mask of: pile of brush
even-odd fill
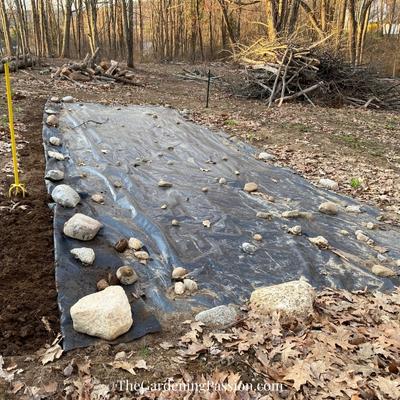
[[[312,104],[321,103],[328,105],[335,105],[350,104],[367,108],[400,109],[400,82],[392,79],[382,79],[375,72],[364,66],[353,66],[324,46],[322,41],[309,46],[300,45],[292,43],[269,43],[264,38],[249,46],[240,46],[234,57],[243,67],[243,79],[236,82],[233,89],[245,97],[264,99],[270,107],[274,104],[281,105],[285,102],[296,99],[305,100]]]

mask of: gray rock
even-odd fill
[[[65,160],[65,156],[61,153],[54,151],[48,151],[48,156],[51,158],[53,158],[57,160],[58,161],[63,161]]]
[[[324,202],[320,204],[319,209],[320,212],[329,215],[337,215],[338,211],[338,208],[336,204],[328,201],[329,202]]]
[[[76,213],[65,223],[63,231],[66,236],[76,239],[84,241],[88,241],[94,238],[102,226],[100,222],[90,217],[80,213]]]
[[[49,170],[46,174],[45,179],[47,179],[53,181],[59,181],[64,179],[64,172],[60,170]]]
[[[325,249],[329,247],[329,243],[327,239],[322,236],[318,236],[316,237],[309,237],[309,241],[320,248]]]
[[[70,308],[70,312],[73,323],[73,328],[78,332],[93,336],[99,337],[106,340],[113,340],[130,330],[133,323],[131,308],[129,301],[122,287],[118,286],[110,286],[99,292],[88,295],[82,298]]]
[[[274,155],[267,152],[261,152],[260,154],[259,152],[258,159],[260,160],[267,161],[271,161],[276,159],[276,157]]]
[[[183,282],[186,291],[193,292],[197,290],[198,289],[198,285],[197,284],[194,280],[190,279],[184,279]]]
[[[325,178],[323,178],[319,180],[319,184],[323,187],[327,189],[334,190],[338,190],[339,188],[339,186],[337,182],[333,180]]]
[[[206,310],[202,311],[195,316],[195,320],[203,323],[207,326],[216,327],[221,327],[235,323],[237,319],[238,314],[234,306],[222,305]]]
[[[93,249],[89,248],[81,247],[83,248],[75,248],[70,251],[71,254],[85,265],[92,265],[95,259],[95,253]]]
[[[256,217],[258,218],[265,219],[270,219],[272,218],[272,214],[268,212],[267,212],[260,211],[256,213]]]
[[[291,218],[304,218],[309,219],[313,216],[312,215],[311,213],[297,210],[287,210],[289,211],[285,211],[280,215],[284,218],[290,219]]]
[[[292,234],[296,236],[297,236],[301,235],[302,231],[302,227],[299,225],[298,225],[288,228],[288,233]]]
[[[258,190],[258,185],[254,182],[249,182],[247,183],[246,183],[243,189],[245,191],[249,193],[254,192]]]
[[[352,213],[361,213],[363,212],[360,205],[350,205],[346,207],[346,211]]]
[[[62,98],[62,102],[67,103],[73,103],[74,101],[74,100],[73,96],[72,96],[68,95],[70,96],[65,96]]]
[[[69,186],[64,184],[60,184],[53,189],[52,194],[51,194],[53,199],[56,203],[61,205],[65,207],[69,207],[71,208],[76,207],[80,200],[80,196],[79,195],[73,188]]]
[[[250,243],[244,242],[241,246],[242,251],[248,254],[253,254],[257,251],[257,247],[253,245]]]
[[[250,303],[251,308],[264,315],[272,313],[276,311],[286,315],[304,318],[313,313],[313,305],[316,294],[312,286],[303,280],[297,280],[257,289],[251,294]]]
[[[372,267],[372,273],[378,276],[385,277],[393,277],[397,275],[397,273],[389,268],[386,267],[382,265],[377,264]]]
[[[57,137],[53,136],[49,138],[49,143],[54,146],[60,146],[61,144],[61,139]]]
[[[371,245],[374,244],[374,241],[366,235],[363,231],[359,230],[355,231],[356,240],[364,242]]]

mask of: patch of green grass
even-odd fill
[[[289,128],[290,129],[298,132],[301,133],[309,132],[311,129],[306,125],[302,123],[297,123],[297,122],[295,123],[288,123],[284,125],[285,129]]]
[[[361,187],[362,183],[362,181],[358,178],[351,178],[350,183],[350,184],[353,189],[357,189]]]
[[[386,129],[389,130],[396,130],[398,129],[397,124],[393,121],[388,121],[385,126]]]
[[[233,119],[229,119],[224,121],[224,125],[231,126],[236,126],[238,125],[238,121],[237,121]]]
[[[333,137],[335,141],[343,144],[353,149],[357,150],[361,150],[366,152],[374,156],[380,157],[384,156],[385,152],[385,147],[377,142],[371,140],[365,139],[361,139],[353,135],[349,134],[345,134],[341,135],[337,135]]]
[[[2,127],[3,125],[3,128],[6,128],[8,125],[8,119],[7,115],[2,115],[0,119],[0,123]]]
[[[149,348],[145,346],[144,346],[140,348],[138,352],[139,356],[143,358],[146,358],[150,356],[151,352]]]

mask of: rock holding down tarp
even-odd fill
[[[316,292],[310,284],[304,280],[298,280],[275,285],[269,286],[256,289],[251,295],[250,302],[251,307],[262,314],[271,314],[274,312],[279,312],[288,316],[293,316],[303,318],[309,316],[313,311],[313,304],[316,294]]]
[[[64,225],[64,234],[72,238],[84,241],[88,241],[93,239],[96,235],[102,226],[100,222],[90,217],[80,213],[77,213],[67,221]]]
[[[127,297],[123,289],[119,286],[110,286],[101,291],[85,296],[72,306],[70,311],[73,322],[74,329],[79,332],[109,340],[113,340],[125,333],[130,329],[133,323],[131,308]]]

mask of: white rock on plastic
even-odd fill
[[[57,137],[53,136],[49,138],[49,143],[54,146],[60,146],[61,144],[61,139]]]
[[[372,267],[372,273],[378,276],[385,277],[393,277],[397,275],[396,272],[382,265],[377,264]]]
[[[129,301],[122,287],[118,286],[110,286],[99,292],[88,295],[82,298],[70,308],[70,312],[73,323],[73,328],[78,332],[93,336],[99,337],[106,340],[113,340],[130,330],[133,323],[131,308]]]
[[[302,234],[302,227],[299,225],[298,225],[288,228],[288,233],[292,234],[296,236],[298,236]]]
[[[183,282],[176,282],[174,285],[174,290],[175,294],[180,295],[184,294],[185,290],[185,286]]]
[[[47,125],[57,127],[59,123],[57,116],[52,114],[53,115],[49,115],[46,119],[46,123]]]
[[[76,239],[84,241],[88,241],[94,238],[102,226],[100,222],[90,217],[80,213],[75,213],[64,225],[63,233],[67,236]]]
[[[203,323],[207,326],[220,327],[232,324],[237,320],[238,314],[235,307],[227,305],[223,305],[215,307],[210,309],[202,311],[195,316],[195,320]]]
[[[346,207],[346,211],[352,213],[361,213],[363,212],[360,205],[350,205]]]
[[[55,187],[52,192],[52,197],[55,202],[65,207],[69,207],[71,208],[76,207],[80,200],[80,197],[78,193],[71,187],[67,185],[63,184],[62,184]]]
[[[337,215],[338,211],[338,208],[336,204],[328,201],[329,202],[324,202],[320,204],[319,208],[319,212],[329,215]]]
[[[329,243],[327,239],[322,236],[318,236],[316,237],[311,237],[310,236],[309,241],[314,244],[320,248],[327,248],[329,247]]]
[[[198,285],[197,284],[194,280],[190,279],[184,279],[183,282],[186,291],[193,292],[197,290],[198,289]]]
[[[100,194],[96,193],[98,194],[94,194],[91,196],[91,200],[99,204],[103,204],[105,200],[104,201],[104,196]]]
[[[244,242],[241,246],[242,251],[248,254],[253,254],[257,251],[257,247],[250,243],[246,242]]]
[[[270,314],[276,311],[289,316],[293,316],[303,318],[313,313],[313,305],[316,294],[312,286],[303,280],[297,280],[257,289],[251,294],[250,303],[250,307],[265,315]]]
[[[94,250],[90,248],[83,247],[81,248],[75,248],[70,251],[71,254],[83,264],[86,265],[92,265],[95,259],[95,254]]]
[[[70,103],[74,102],[74,100],[73,96],[65,96],[62,98],[62,102],[66,103]]]
[[[129,239],[128,243],[128,247],[131,249],[138,251],[142,249],[143,245],[143,243],[138,239],[133,237]]]
[[[65,160],[65,156],[61,153],[54,151],[48,151],[48,156],[51,158],[53,158],[59,161],[63,161]]]
[[[64,172],[60,170],[49,170],[46,174],[45,179],[47,179],[53,181],[59,181],[64,179]]]
[[[338,190],[339,188],[339,186],[337,182],[333,180],[327,178],[323,178],[319,180],[320,187],[321,186],[327,189],[334,190]]]

